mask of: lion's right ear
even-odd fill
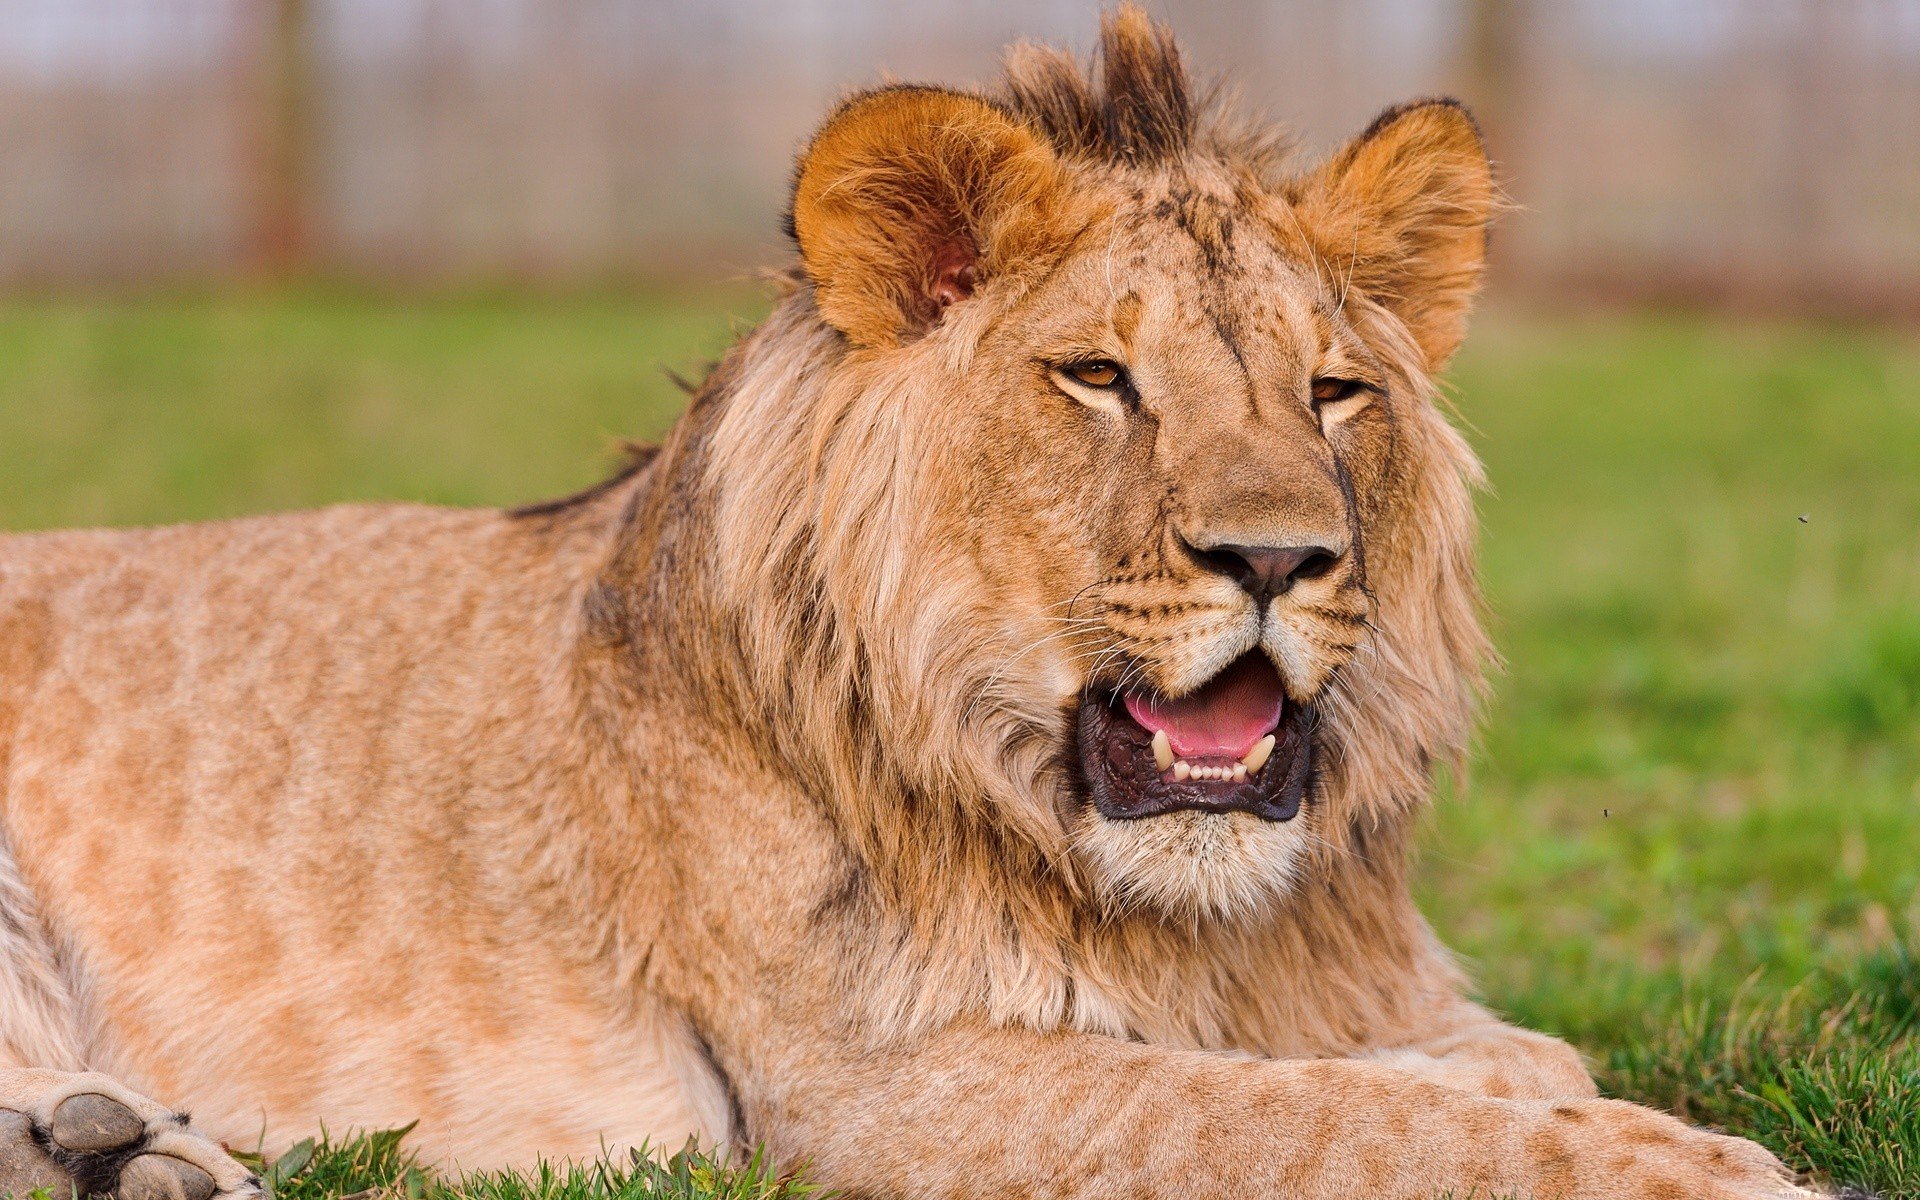
[[[1054,152],[1035,132],[985,100],[953,91],[897,85],[848,100],[828,121],[799,160],[789,222],[823,317],[858,345],[891,346],[930,328],[949,305],[966,299],[978,284],[1047,248],[1061,225],[1067,187]]]

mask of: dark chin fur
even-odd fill
[[[1092,695],[1082,699],[1075,723],[1078,772],[1092,805],[1109,820],[1137,820],[1179,811],[1242,812],[1273,822],[1287,822],[1299,814],[1312,773],[1312,707],[1291,703],[1279,729],[1277,746],[1260,774],[1242,783],[1166,780],[1154,762],[1150,734],[1121,712],[1113,696]]]

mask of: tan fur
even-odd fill
[[[0,1066],[91,1066],[195,1111],[203,1129],[236,1143],[417,1119],[429,1154],[468,1167],[595,1152],[604,1143],[761,1142],[854,1195],[1419,1196],[1477,1190],[1572,1197],[1765,1196],[1788,1188],[1764,1150],[1598,1099],[1572,1051],[1479,1010],[1408,898],[1406,845],[1434,763],[1459,756],[1488,656],[1472,580],[1474,459],[1431,396],[1476,285],[1494,190],[1477,134],[1456,105],[1401,109],[1318,169],[1300,170],[1192,102],[1168,36],[1129,9],[1108,22],[1099,79],[1052,51],[1020,50],[997,96],[898,88],[843,106],[802,161],[793,215],[804,259],[780,305],[709,380],[656,457],[602,490],[521,514],[367,507],[178,529],[11,538],[0,551]],[[1083,688],[1136,678],[1181,692],[1258,646],[1320,713],[1321,776],[1294,821],[1195,813],[1110,823],[1079,796],[1066,723]],[[1319,540],[1339,564],[1276,601],[1271,619],[1179,548],[1197,537]],[[1064,393],[1047,365],[1092,354],[1129,364],[1137,406]],[[1381,394],[1315,412],[1306,391],[1316,375],[1368,377]],[[928,253],[965,253],[970,297],[939,296]]]

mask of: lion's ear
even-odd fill
[[[844,104],[827,122],[800,159],[789,220],[823,317],[859,345],[889,346],[933,326],[948,305],[966,299],[980,282],[1042,249],[1059,223],[1066,185],[1053,151],[1030,129],[982,98],[939,89],[898,85],[861,95]]]
[[[1429,369],[1438,370],[1451,357],[1464,336],[1467,315],[1485,264],[1488,225],[1500,206],[1486,149],[1474,120],[1458,101],[1436,100],[1391,109],[1289,191],[1302,222],[1334,276],[1385,306],[1407,324],[1425,355]]]

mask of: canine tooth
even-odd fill
[[[1153,752],[1158,769],[1164,771],[1173,765],[1174,757],[1168,733],[1163,729],[1155,732],[1152,741]]]
[[[1178,761],[1173,766],[1173,774],[1176,781],[1186,781],[1193,775],[1193,769],[1186,761]]]
[[[1270,734],[1263,737],[1240,762],[1249,774],[1258,773],[1268,760],[1276,744],[1276,735]]]
[[[1236,763],[1232,770],[1231,777],[1234,782],[1242,782],[1246,780],[1249,774],[1246,766],[1242,763]]]

